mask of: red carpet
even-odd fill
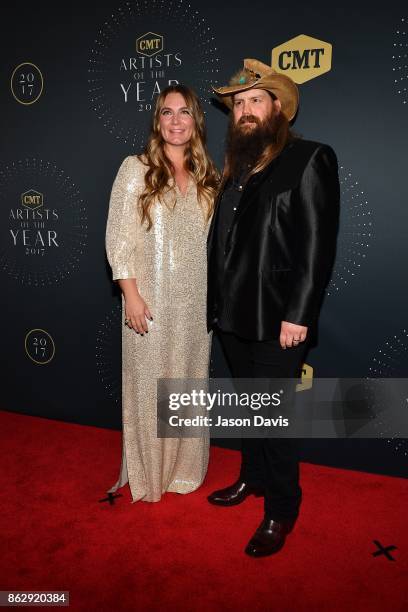
[[[209,472],[201,489],[189,495],[166,494],[160,503],[131,502],[128,487],[120,491],[124,495],[113,505],[98,502],[117,478],[122,434],[116,432],[0,411],[1,451],[1,541],[0,590],[70,590],[70,609],[91,611],[150,610],[164,609],[189,611],[214,610],[338,611],[407,610],[408,533],[407,528],[408,490],[406,480],[305,464],[301,466],[304,499],[300,518],[284,549],[276,556],[255,560],[243,554],[243,549],[262,517],[262,498],[250,498],[238,507],[222,508],[209,505],[205,498],[212,490],[231,483],[238,473],[239,453],[212,447]],[[373,539],[385,546],[396,545],[391,562],[385,555],[371,556],[377,549]]]

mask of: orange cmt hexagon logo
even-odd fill
[[[300,35],[276,47],[272,51],[272,57],[271,64],[274,69],[279,72],[288,75],[296,83],[300,84],[317,77],[331,70],[332,58],[332,44],[316,39],[306,35]]]
[[[312,388],[313,382],[313,367],[305,363],[303,363],[301,370],[301,382],[296,385],[296,392],[304,391],[308,389]]]
[[[32,210],[38,208],[43,205],[43,194],[32,189],[31,189],[21,194],[21,202],[23,206]]]
[[[163,50],[163,36],[152,32],[148,32],[139,37],[136,41],[136,50],[139,54],[150,57],[153,56]]]

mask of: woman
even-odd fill
[[[156,378],[204,378],[208,377],[209,343],[205,320],[206,304],[206,240],[218,179],[217,171],[208,155],[205,143],[204,116],[196,95],[186,86],[176,85],[167,88],[158,96],[154,113],[152,130],[144,154],[140,156],[128,156],[121,165],[112,188],[106,234],[106,249],[114,280],[118,280],[122,293],[123,318],[122,345],[122,384],[123,440],[122,461],[119,479],[109,492],[113,492],[128,482],[133,500],[159,501],[164,492],[190,493],[201,485],[208,467],[208,438],[157,438]]]

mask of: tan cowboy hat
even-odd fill
[[[217,94],[222,102],[232,110],[233,94],[255,88],[264,89],[272,93],[281,103],[281,109],[289,121],[293,119],[297,112],[299,101],[299,93],[298,88],[292,79],[287,76],[276,71],[269,66],[255,59],[245,59],[243,68],[231,78],[229,85],[218,88],[212,87],[213,91]]]

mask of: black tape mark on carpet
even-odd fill
[[[122,494],[117,494],[115,495],[111,493],[108,493],[108,497],[103,499],[99,500],[99,503],[108,502],[111,506],[114,505],[115,501],[115,499],[122,497]]]
[[[386,547],[382,546],[380,542],[376,540],[373,540],[374,544],[380,549],[372,553],[372,556],[376,557],[382,555],[386,556],[388,560],[393,561],[397,560],[391,555],[389,551],[393,550],[397,550],[397,548],[395,545],[391,545],[387,546]]]

